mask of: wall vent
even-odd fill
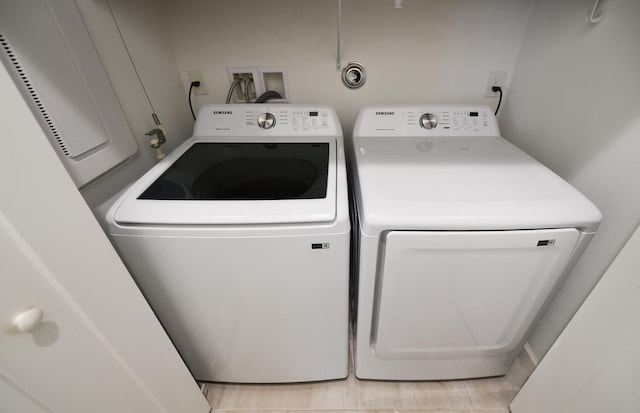
[[[59,131],[38,94],[34,86],[2,30],[0,28],[0,44],[13,69],[23,83],[27,91],[31,97],[42,118],[48,127],[53,137],[66,157],[77,158],[72,156],[65,143]]]
[[[128,158],[101,174],[89,181],[78,187],[78,189],[81,193],[92,187],[102,181],[125,165],[131,158]]]
[[[75,0],[41,0],[33,1],[0,2],[0,58],[9,72],[54,149],[77,186],[81,187],[135,155],[138,147],[104,67],[78,8]]]

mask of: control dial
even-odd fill
[[[263,113],[259,115],[258,120],[258,126],[263,129],[269,129],[275,126],[276,122],[276,119],[274,115],[270,113]]]
[[[435,128],[438,122],[436,116],[430,113],[426,113],[421,116],[419,122],[421,127],[427,129],[431,129]]]

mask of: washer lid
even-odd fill
[[[595,230],[601,218],[600,212],[588,199],[543,165],[501,137],[353,137],[356,162],[356,191],[362,231],[368,234],[376,234],[389,229],[474,230],[520,229],[574,227],[586,230]]]
[[[276,138],[263,139],[235,137],[231,138],[197,137],[187,141],[136,182],[121,198],[114,214],[114,220],[121,224],[191,224],[195,225],[218,224],[262,224],[316,222],[329,222],[334,220],[336,215],[336,138]]]

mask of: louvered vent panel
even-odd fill
[[[0,43],[14,70],[18,75],[24,84],[35,104],[42,118],[48,126],[50,132],[60,148],[66,156],[71,156],[69,151],[53,120],[47,111],[34,86],[20,63],[18,58],[11,47],[2,30],[0,28]]]

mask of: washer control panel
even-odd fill
[[[290,136],[333,136],[342,135],[340,124],[334,110],[330,106],[291,105],[287,104],[267,105],[235,104],[237,105],[205,105],[200,109],[194,129],[194,136],[269,136],[273,135]]]
[[[488,106],[468,106],[456,105],[438,106],[430,105],[419,107],[400,106],[374,107],[367,107],[361,110],[358,116],[354,131],[354,136],[499,136],[500,132],[494,114]]]

